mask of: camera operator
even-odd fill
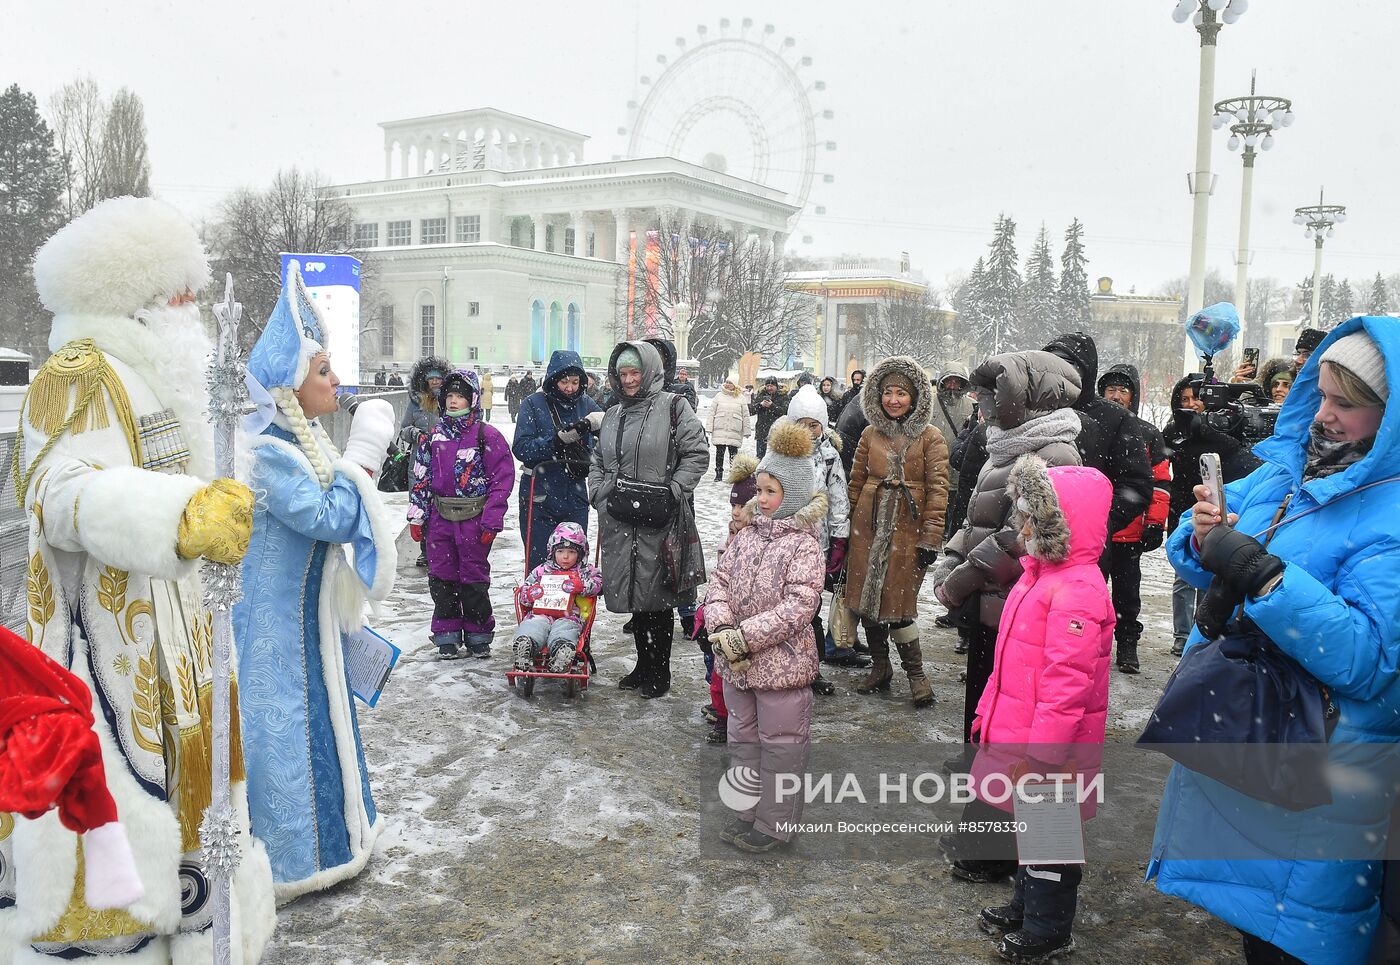
[[[1225,409],[1207,414],[1205,402],[1200,396],[1205,377],[1198,373],[1185,376],[1176,383],[1171,396],[1172,417],[1163,431],[1163,439],[1170,454],[1171,472],[1170,501],[1168,530],[1173,529],[1181,514],[1195,503],[1194,487],[1201,484],[1200,455],[1211,451],[1219,455],[1225,481],[1229,482],[1245,476],[1261,463],[1250,453],[1242,430],[1245,420],[1238,414]],[[1173,584],[1173,655],[1180,656],[1191,629],[1199,595],[1197,590],[1178,577]]]

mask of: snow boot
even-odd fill
[[[461,631],[431,634],[431,641],[437,648],[440,656],[448,658],[457,657],[462,643],[462,635]]]
[[[791,842],[772,837],[751,826],[747,832],[734,838],[730,843],[741,850],[750,853],[765,853],[788,848]]]
[[[733,844],[736,839],[747,834],[752,828],[754,824],[750,821],[745,821],[741,819],[734,819],[719,832],[719,838],[727,843]]]
[[[978,921],[979,928],[988,934],[997,935],[1021,930],[1024,923],[1024,908],[1009,904],[1003,906],[983,908],[980,913]]]
[[[478,659],[485,659],[491,656],[491,645],[494,634],[490,632],[465,633],[465,643],[472,656]]]
[[[957,859],[951,863],[951,876],[957,879],[976,884],[986,884],[1004,881],[1016,874],[1017,864],[1015,860],[1007,861],[987,859]]]
[[[633,634],[635,647],[637,656],[635,665],[631,671],[618,680],[618,688],[625,690],[637,690],[641,688],[649,671],[650,659],[650,646],[646,632],[638,632]]]
[[[646,699],[652,699],[662,696],[670,690],[670,661],[674,628],[668,621],[666,627],[650,630],[650,639],[651,659],[648,673],[639,691],[641,696]]]
[[[835,693],[835,685],[823,677],[819,673],[810,685],[811,690],[816,694],[822,696],[830,696]]]
[[[854,688],[857,694],[866,694],[889,690],[893,675],[889,652],[889,630],[881,625],[869,627],[866,634],[871,656],[873,662],[869,675]]]
[[[1184,648],[1186,642],[1184,638],[1175,638],[1171,650],[1172,657],[1181,657],[1184,653]]]
[[[901,665],[909,679],[912,701],[916,709],[933,705],[935,698],[924,670],[917,625],[912,623],[906,626],[894,629],[890,633],[890,638],[896,645],[901,661]]]
[[[430,565],[426,557],[426,549],[425,545],[420,543],[420,551],[415,565],[419,568],[426,569]]]
[[[1120,672],[1131,675],[1140,674],[1140,668],[1137,650],[1138,641],[1134,639],[1117,641],[1117,667]]]
[[[1060,939],[1044,938],[1032,935],[1022,929],[1005,934],[996,948],[1002,959],[1020,965],[1036,965],[1048,962],[1070,954],[1076,949],[1072,935],[1067,935]]]
[[[727,721],[715,723],[707,734],[706,739],[707,743],[718,745],[727,744]]]
[[[967,654],[970,648],[968,631],[959,628],[958,635],[958,641],[954,647],[954,654],[961,655]]]

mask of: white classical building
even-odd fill
[[[366,377],[382,364],[404,369],[424,354],[446,355],[454,364],[494,367],[540,365],[559,347],[578,350],[588,365],[602,365],[614,340],[617,302],[633,233],[642,247],[646,232],[660,223],[719,223],[740,241],[754,236],[781,249],[798,208],[786,202],[784,192],[668,157],[584,163],[585,135],[499,110],[479,109],[384,123],[385,179],[328,187],[327,196],[342,198],[353,208],[354,234],[344,242],[365,257],[366,299],[362,306],[362,370]]]

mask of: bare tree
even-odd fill
[[[94,80],[89,76],[78,78],[66,84],[50,97],[48,107],[57,150],[67,163],[68,173],[65,194],[67,217],[71,219],[91,208],[101,197],[103,163],[103,137],[106,125],[107,107]]]
[[[943,338],[946,328],[941,294],[930,290],[916,292],[898,292],[877,303],[873,328],[868,336],[870,352],[881,358],[900,355],[913,357],[923,365],[930,365],[943,360],[946,355]]]
[[[240,338],[244,346],[251,346],[261,332],[282,288],[280,252],[342,252],[362,258],[362,253],[347,248],[347,240],[352,237],[352,211],[343,199],[325,196],[326,180],[317,172],[306,173],[294,167],[279,171],[267,191],[240,189],[222,200],[215,221],[206,226],[206,242],[213,256],[216,279],[233,272],[244,308]],[[369,303],[362,280],[362,304]]]
[[[788,289],[785,284],[788,269],[785,260],[767,242],[752,240],[730,252],[714,314],[716,339],[727,345],[728,365],[746,352],[757,352],[777,364],[785,364],[811,344],[814,330],[815,300],[808,295]]]
[[[102,144],[103,160],[99,193],[101,199],[129,195],[143,197],[150,195],[150,167],[147,148],[143,106],[141,98],[123,86],[113,97],[107,112]]]

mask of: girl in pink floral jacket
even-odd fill
[[[810,738],[813,696],[810,686],[818,671],[812,621],[820,605],[826,562],[814,529],[826,512],[826,494],[818,492],[811,459],[812,437],[798,425],[790,423],[776,427],[768,441],[768,450],[759,466],[754,520],[733,537],[710,579],[704,612],[728,711],[728,739],[737,765],[750,767],[762,789],[759,801],[721,832],[721,838],[747,852],[766,852],[789,844],[801,812],[798,796],[776,801],[771,774],[803,772]]]

